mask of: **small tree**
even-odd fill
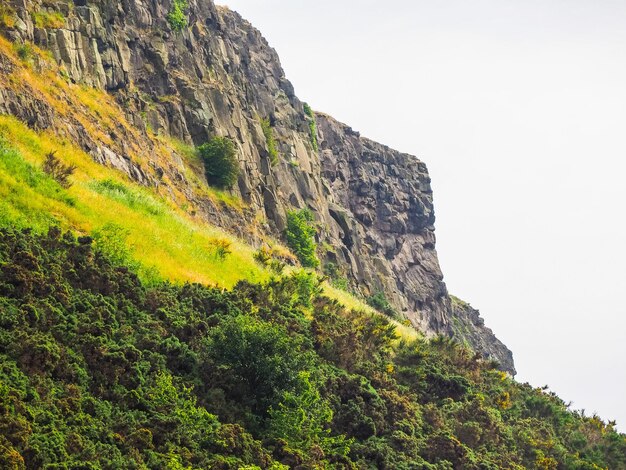
[[[43,165],[42,170],[53,178],[64,188],[69,188],[71,185],[69,178],[76,170],[76,165],[65,165],[55,156],[56,151],[52,151],[47,154]]]
[[[296,211],[291,211],[287,213],[287,226],[286,235],[287,243],[304,267],[315,268],[319,266],[319,260],[316,254],[317,246],[314,239],[316,232],[313,222],[314,222],[313,215],[309,209],[303,209]]]
[[[205,166],[205,173],[209,184],[224,188],[230,188],[236,183],[239,173],[239,167],[234,144],[230,138],[217,136],[197,148]]]

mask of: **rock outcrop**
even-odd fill
[[[9,87],[0,88],[0,112],[13,114],[33,127],[68,134],[99,162],[117,167],[144,185],[161,185],[182,191],[206,219],[249,236],[243,228],[255,220],[263,220],[262,232],[278,237],[283,234],[287,210],[308,207],[315,213],[323,263],[334,263],[354,287],[366,295],[381,291],[410,322],[428,334],[458,334],[465,329],[454,329],[452,321],[468,326],[472,333],[462,338],[486,356],[498,360],[505,370],[514,373],[510,351],[469,311],[454,307],[447,292],[436,255],[432,195],[427,168],[420,160],[364,138],[350,128],[321,113],[315,114],[318,146],[311,137],[310,119],[283,72],[277,55],[260,33],[239,15],[208,0],[189,0],[188,27],[176,33],[167,21],[171,0],[73,0],[9,0],[13,21],[2,28],[4,35],[15,42],[32,42],[50,52],[69,80],[109,92],[123,109],[133,129],[118,126],[108,130],[110,139],[99,139],[88,132],[83,121],[76,122],[46,104],[45,97],[16,93]],[[242,213],[228,212],[195,195],[174,153],[169,164],[153,157],[156,146],[153,134],[166,135],[197,146],[216,134],[228,136],[238,143],[241,173],[236,191],[249,208]],[[278,148],[278,162],[272,160],[261,122],[269,122]],[[34,12],[41,18],[54,13],[63,23],[34,21]],[[0,58],[0,74],[11,64]]]
[[[448,325],[448,334],[476,350],[481,352],[487,357],[497,360],[503,370],[515,373],[513,356],[510,350],[496,338],[491,329],[485,326],[484,320],[480,317],[480,313],[469,304],[451,295],[451,307]]]

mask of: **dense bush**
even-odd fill
[[[295,211],[289,211],[287,214],[287,222],[286,237],[287,243],[304,267],[315,268],[319,266],[319,260],[316,254],[317,247],[315,240],[316,228],[315,230],[313,215],[307,208]]]
[[[554,394],[517,383],[468,350],[445,338],[398,343],[394,327],[384,316],[346,310],[335,301],[323,297],[314,274],[303,272],[259,284],[241,283],[230,291],[193,284],[177,285],[163,282],[150,287],[141,284],[133,270],[102,249],[94,251],[91,237],[78,238],[54,228],[44,237],[25,231],[0,229],[0,468],[68,468],[103,469],[136,468],[191,469],[289,468],[386,469],[559,469],[626,468],[626,437],[597,418],[573,412]]]
[[[239,165],[236,154],[234,142],[227,137],[215,136],[210,141],[201,145],[198,149],[200,155],[204,163],[206,176],[209,184],[217,186],[221,188],[230,188],[236,183],[239,173]]]

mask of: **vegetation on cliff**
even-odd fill
[[[302,209],[287,212],[287,224],[286,237],[287,243],[304,267],[315,268],[319,266],[319,260],[316,253],[317,247],[315,240],[316,228],[315,230],[313,215],[309,209]]]
[[[304,103],[303,106],[305,114],[307,118],[310,134],[310,139],[313,150],[317,152],[319,150],[317,134],[318,132],[314,113],[311,107],[306,103]]]
[[[46,236],[26,230],[0,229],[0,467],[5,468],[224,468],[332,468],[443,469],[528,468],[617,469],[626,467],[626,438],[597,418],[573,412],[553,394],[518,383],[449,339],[399,341],[394,328],[384,317],[346,308],[322,295],[314,276],[302,274],[269,280],[260,285],[243,281],[229,291],[193,284],[141,283],[135,272],[94,247],[91,237],[78,238],[53,227]]]
[[[188,3],[187,0],[172,0],[171,8],[167,16],[167,19],[171,27],[174,31],[179,32],[183,30],[187,26],[188,22],[186,12],[185,12],[188,7]]]
[[[269,118],[261,120],[261,126],[262,130],[265,140],[270,161],[273,166],[278,162],[278,151],[273,128]]]
[[[236,183],[239,172],[239,164],[236,154],[235,146],[230,138],[217,136],[199,147],[198,151],[204,163],[207,180],[210,184],[215,185],[221,188],[230,188]]]

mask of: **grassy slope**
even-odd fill
[[[221,230],[193,220],[181,210],[157,195],[129,181],[120,173],[96,163],[75,146],[60,141],[53,135],[36,133],[12,117],[0,116],[0,133],[3,138],[0,168],[0,193],[3,197],[3,222],[21,226],[30,226],[42,232],[52,223],[82,233],[90,233],[112,223],[126,229],[134,258],[143,265],[156,268],[162,277],[174,280],[200,282],[230,287],[242,278],[257,282],[268,277],[269,273],[258,266],[252,258],[253,249]],[[45,155],[51,151],[56,151],[63,161],[77,166],[72,186],[66,191],[39,170]],[[230,241],[232,253],[223,260],[216,257],[211,243],[222,239]]]
[[[167,197],[154,188],[148,189],[132,182],[122,173],[99,164],[74,144],[50,132],[35,132],[14,117],[0,115],[0,225],[27,227],[43,232],[52,224],[84,234],[92,233],[112,224],[127,233],[127,243],[135,260],[141,264],[143,274],[157,272],[160,277],[177,282],[196,282],[229,288],[241,280],[259,282],[268,279],[271,273],[254,261],[252,247],[222,230],[194,218],[181,208],[186,206],[186,198],[175,191],[175,185],[168,185]],[[122,111],[111,97],[101,91],[67,83],[60,72],[51,65],[43,71],[36,71],[28,61],[19,60],[11,44],[0,37],[0,52],[11,58],[16,67],[14,73],[8,77],[0,77],[0,85],[9,86],[19,83],[26,84],[42,96],[62,116],[72,112],[93,138],[107,144],[111,142],[108,133],[117,121],[133,135],[137,132],[125,119]],[[239,210],[243,208],[242,201],[229,193],[208,188],[202,180],[202,165],[190,146],[167,137],[153,135],[152,139],[159,153],[156,158],[165,163],[174,151],[185,160],[184,174],[196,193]],[[73,185],[67,191],[40,170],[46,154],[53,151],[64,164],[76,165],[77,169],[72,178]],[[363,301],[325,283],[325,294],[349,307],[374,312]],[[232,253],[222,260],[215,255],[214,243],[220,240],[230,241]],[[395,322],[399,336],[406,339],[419,336],[414,329]],[[134,160],[145,165],[146,158],[132,141],[129,152]],[[33,48],[33,53],[45,64],[45,52]]]

